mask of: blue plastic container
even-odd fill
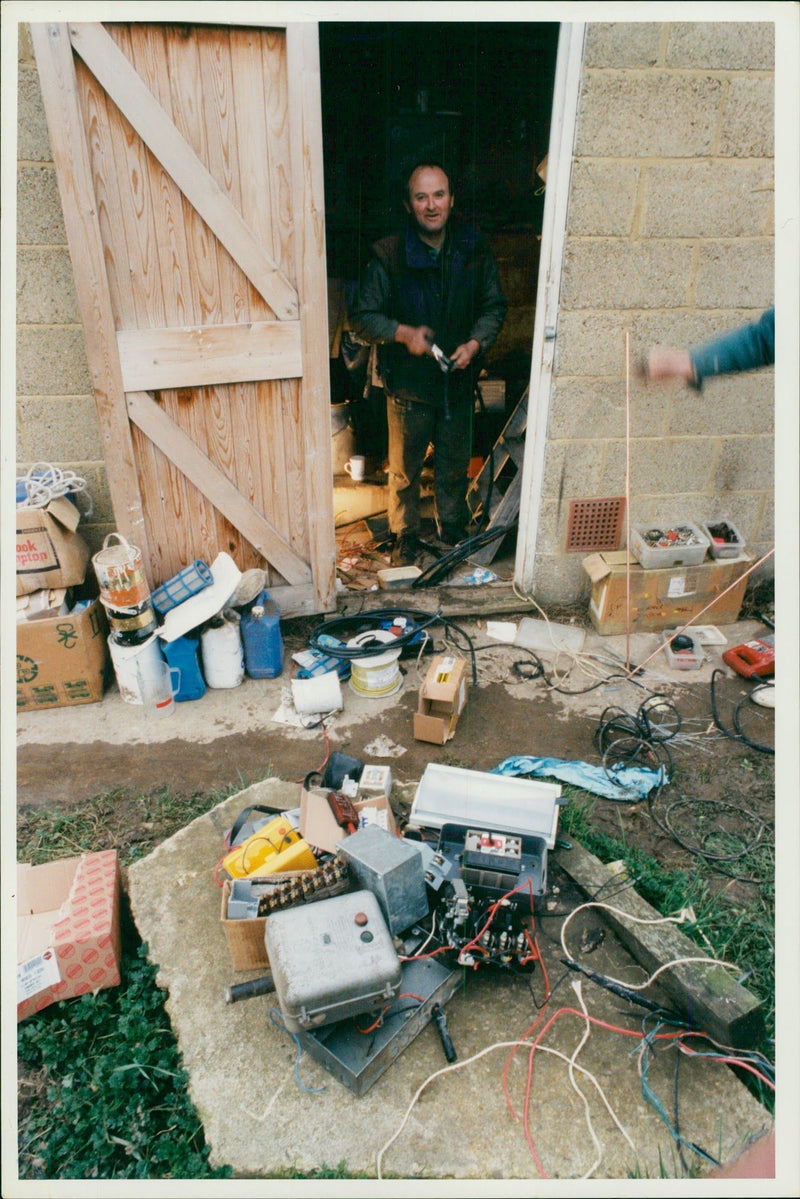
[[[273,678],[281,674],[283,667],[284,648],[280,628],[280,611],[277,604],[271,599],[267,591],[262,591],[241,619],[241,630],[246,672],[250,678]]]
[[[162,642],[162,648],[165,659],[171,667],[177,667],[180,672],[179,686],[174,698],[178,702],[200,699],[206,692],[206,684],[200,664],[200,645],[199,636],[190,634],[178,638],[170,642]]]

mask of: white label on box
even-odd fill
[[[693,593],[694,589],[690,589],[687,585],[687,575],[677,575],[670,578],[668,583],[667,594],[670,598],[682,597]]]
[[[17,1004],[61,981],[58,963],[55,952],[51,947],[17,966]]]
[[[371,807],[363,807],[359,813],[359,821],[361,829],[374,824],[388,831],[388,817],[386,809],[379,809]]]

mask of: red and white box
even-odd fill
[[[17,864],[17,1019],[23,1020],[55,1002],[120,984],[120,884],[117,851],[109,850],[37,865]]]

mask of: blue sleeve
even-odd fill
[[[747,371],[774,364],[774,308],[770,308],[755,322],[743,326],[707,343],[691,348],[690,353],[695,373],[695,385],[700,387],[705,378],[734,372]]]

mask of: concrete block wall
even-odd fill
[[[17,475],[24,475],[36,464],[45,463],[73,471],[86,481],[86,490],[77,496],[82,515],[80,531],[93,553],[101,547],[104,536],[115,528],[102,447],[52,155],[32,45],[27,24],[20,24],[18,47],[17,197],[16,364],[17,415]]]
[[[774,301],[773,204],[773,94],[774,32],[771,23],[653,23],[591,24],[587,27],[568,213],[541,513],[535,565],[535,593],[540,602],[561,603],[587,596],[589,583],[581,565],[584,554],[565,552],[570,501],[625,495],[626,443],[626,333],[630,341],[631,522],[653,524],[730,518],[756,558],[771,548],[773,537],[773,370],[711,380],[701,393],[675,385],[646,387],[635,375],[635,367],[652,345],[690,346],[755,318]]]

